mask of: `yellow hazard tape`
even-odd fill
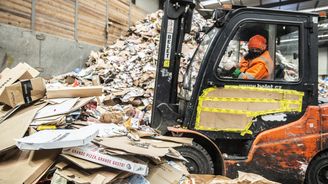
[[[236,132],[241,133],[242,136],[246,134],[253,134],[249,129],[253,123],[252,121],[247,124],[243,129],[237,129],[233,128],[229,129],[224,129],[209,127],[205,127],[201,125],[201,112],[207,112],[220,113],[244,115],[248,117],[254,118],[257,116],[270,114],[274,113],[291,112],[301,112],[302,108],[302,101],[304,93],[299,91],[282,89],[273,89],[253,87],[243,86],[234,86],[228,85],[223,87],[226,89],[231,89],[251,91],[272,92],[282,94],[282,99],[280,100],[265,98],[246,98],[208,97],[208,93],[218,89],[218,88],[213,87],[203,90],[203,94],[199,98],[197,109],[195,128],[199,130],[219,131]],[[261,111],[238,110],[234,109],[230,109],[207,107],[203,107],[203,101],[224,102],[250,102],[279,103],[280,105],[278,109],[265,110]],[[298,96],[298,100],[287,100],[285,95],[293,95]],[[297,106],[295,107],[291,107],[292,105]]]

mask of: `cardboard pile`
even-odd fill
[[[20,64],[11,70],[15,71],[20,67],[27,68],[18,76],[12,75],[17,79],[3,84],[2,92],[11,95],[2,95],[1,102],[6,104],[1,112],[2,120],[0,127],[2,131],[0,146],[1,160],[0,158],[1,183],[32,183],[49,179],[57,182],[65,180],[77,183],[107,183],[121,181],[138,180],[142,179],[146,181],[150,173],[157,174],[157,168],[166,167],[176,173],[181,173],[176,177],[177,181],[188,173],[182,163],[185,159],[172,148],[186,144],[191,144],[192,138],[177,138],[169,139],[158,135],[156,131],[148,127],[135,123],[137,118],[133,116],[133,120],[130,116],[135,114],[135,110],[132,106],[124,111],[116,108],[116,113],[110,113],[103,107],[98,106],[95,95],[102,95],[102,87],[81,87],[54,89],[46,89],[42,78],[32,78],[38,76],[29,73],[32,68],[26,64]],[[25,93],[24,84],[26,77],[22,78],[23,73],[32,84],[27,88],[31,92]],[[12,99],[17,99],[24,94],[30,94],[31,101],[18,100],[10,101]],[[175,169],[172,164],[180,165],[179,169]],[[17,173],[22,177],[13,177]],[[148,181],[156,181],[156,177]],[[39,91],[39,86],[44,87]],[[34,80],[39,81],[34,84]]]
[[[65,86],[86,86],[99,85],[103,86],[104,94],[99,100],[103,105],[112,107],[118,105],[114,108],[122,109],[128,109],[132,106],[139,107],[136,114],[140,114],[143,110],[144,121],[148,122],[150,119],[150,111],[154,90],[156,71],[156,64],[158,56],[158,52],[161,24],[161,20],[163,13],[161,10],[149,15],[143,20],[139,21],[136,25],[131,27],[130,33],[125,37],[120,38],[115,44],[106,47],[98,51],[92,51],[86,64],[86,68],[80,69],[76,69],[72,72],[54,77],[47,82],[47,88],[55,88]],[[194,16],[192,30],[191,34],[186,35],[183,49],[184,57],[181,61],[181,67],[179,79],[179,92],[182,92],[182,81],[188,62],[188,58],[192,57],[197,45],[194,34],[200,30],[203,26],[208,24],[201,15],[196,12]],[[49,96],[52,96],[53,93],[49,90]]]
[[[328,98],[327,100],[328,94],[328,78],[324,78],[326,79],[319,79],[318,87],[319,97],[320,98],[323,100],[325,100],[325,102],[328,102]]]
[[[156,175],[171,172],[175,174],[174,181],[178,181],[189,174],[186,168],[181,162],[186,160],[172,148],[193,143],[191,138],[170,138],[158,135],[156,131],[142,123],[144,111],[139,111],[131,105],[125,107],[115,106],[110,107],[97,102],[103,92],[101,86],[87,86],[81,87],[75,84],[75,87],[61,86],[47,88],[42,78],[36,76],[40,74],[24,62],[11,69],[4,70],[1,74],[1,100],[2,104],[0,130],[2,130],[0,145],[0,158],[1,183],[34,183],[51,179],[51,182],[70,181],[77,183],[109,183],[137,181],[141,180],[158,184]],[[22,177],[13,177],[17,173]],[[173,183],[170,178],[166,183]]]

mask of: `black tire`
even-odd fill
[[[189,162],[184,163],[187,167],[189,172],[193,174],[214,174],[214,165],[211,157],[205,149],[200,145],[194,142],[192,143],[194,144],[175,148],[177,149],[176,150],[180,152],[182,156],[186,158]]]
[[[303,183],[310,184],[328,184],[328,152],[323,152],[316,156],[311,162],[307,170],[306,175],[305,182]]]

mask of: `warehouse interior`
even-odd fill
[[[0,0],[0,132],[0,183],[53,184],[105,184],[109,183],[128,184],[238,184],[328,184],[328,0]]]

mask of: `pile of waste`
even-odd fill
[[[164,184],[183,183],[198,183],[199,180],[203,180],[205,176],[190,174],[184,164],[187,160],[174,148],[192,144],[193,139],[182,137],[170,137],[161,135],[155,130],[149,127],[151,104],[154,87],[154,82],[160,27],[161,11],[150,15],[132,28],[129,36],[97,52],[92,52],[85,68],[76,70],[70,73],[55,77],[47,81],[40,77],[38,71],[25,63],[20,63],[11,69],[7,68],[1,72],[0,85],[0,100],[1,104],[0,119],[0,183],[92,183],[96,184],[111,183],[136,183],[145,184],[160,183]],[[226,183],[246,182],[250,183],[260,181],[264,183],[273,183],[261,177],[250,176],[240,173],[241,178],[233,180],[223,177],[206,177],[209,182],[216,183],[222,180]],[[186,44],[191,53],[196,47],[192,36],[186,35]],[[203,22],[196,15],[193,30],[202,26]],[[186,69],[187,58],[180,64]]]
[[[89,86],[98,85],[103,86],[104,92],[104,96],[100,97],[100,101],[106,106],[112,107],[116,109],[130,109],[132,105],[145,113],[144,120],[150,122],[150,109],[153,97],[156,72],[156,64],[158,56],[158,52],[161,24],[161,20],[163,13],[161,10],[149,15],[143,20],[139,21],[136,25],[131,27],[129,35],[118,40],[112,45],[106,47],[98,51],[92,51],[86,64],[86,68],[81,69],[77,69],[73,72],[67,73],[53,78],[48,81],[47,88],[54,88],[64,86]],[[182,85],[182,77],[187,67],[188,62],[188,58],[192,57],[197,45],[195,39],[195,33],[201,30],[203,26],[208,24],[200,14],[196,13],[193,20],[193,24],[191,34],[186,35],[183,49],[184,57],[181,61],[181,67],[179,79],[179,91],[181,91]]]
[[[322,79],[319,78],[318,81],[318,86],[319,98],[323,99],[327,99],[328,95],[328,78]],[[326,101],[327,103],[327,100]]]

